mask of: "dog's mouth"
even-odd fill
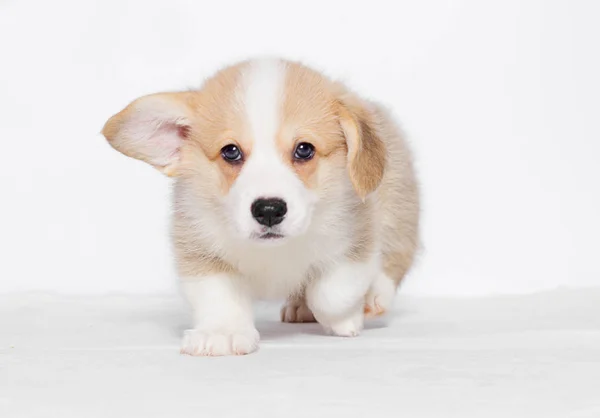
[[[284,235],[277,232],[270,230],[268,230],[261,233],[258,233],[254,234],[252,238],[257,241],[266,242],[271,242],[280,240],[286,237]]]
[[[284,235],[278,233],[272,232],[266,232],[258,237],[259,239],[264,240],[275,240],[284,238]]]

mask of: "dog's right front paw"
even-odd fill
[[[198,329],[185,330],[180,353],[195,356],[212,356],[245,355],[253,352],[258,348],[259,334],[255,328],[250,327],[237,330],[232,332],[209,331]]]

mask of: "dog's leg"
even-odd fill
[[[317,321],[309,308],[308,308],[304,294],[291,295],[281,309],[281,322],[293,323],[314,322]]]
[[[347,261],[337,265],[321,277],[312,281],[307,287],[306,292],[308,306],[312,311],[318,322],[330,333],[341,336],[357,336],[363,329],[365,296],[376,274],[377,265],[372,261],[362,263],[358,262]]]
[[[254,325],[251,298],[248,291],[236,277],[224,273],[198,278],[184,279],[182,284],[183,290],[193,309],[194,321],[195,328],[185,332],[181,349],[181,353],[202,356],[243,355],[254,351],[258,348],[259,335]]]

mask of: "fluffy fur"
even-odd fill
[[[411,266],[418,244],[419,200],[410,154],[396,124],[379,105],[361,99],[345,87],[298,63],[273,58],[246,61],[221,70],[196,91],[156,94],[139,98],[106,122],[103,133],[111,145],[122,153],[144,161],[175,179],[172,239],[182,288],[193,308],[195,328],[185,333],[181,352],[194,355],[248,354],[258,347],[259,335],[253,323],[252,300],[258,298],[288,297],[280,315],[283,322],[319,321],[330,334],[355,337],[362,331],[364,316],[380,315],[390,308],[398,285]],[[270,227],[259,224],[250,211],[252,203],[261,198],[284,199],[288,210],[282,223]],[[295,147],[304,141],[315,146],[314,158],[302,162],[293,156]],[[224,160],[221,149],[230,144],[241,150],[243,157],[236,164]]]

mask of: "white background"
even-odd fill
[[[600,285],[600,126],[600,2],[594,1],[363,1],[96,1],[5,1],[0,2],[0,291],[41,290],[81,293],[174,291],[175,285],[167,238],[169,181],[150,167],[116,153],[98,133],[106,119],[140,94],[199,86],[202,79],[224,65],[257,54],[276,54],[303,61],[344,80],[362,94],[390,105],[405,127],[416,154],[424,201],[423,226],[424,251],[404,290],[409,294],[443,294],[521,293],[564,286]]]

